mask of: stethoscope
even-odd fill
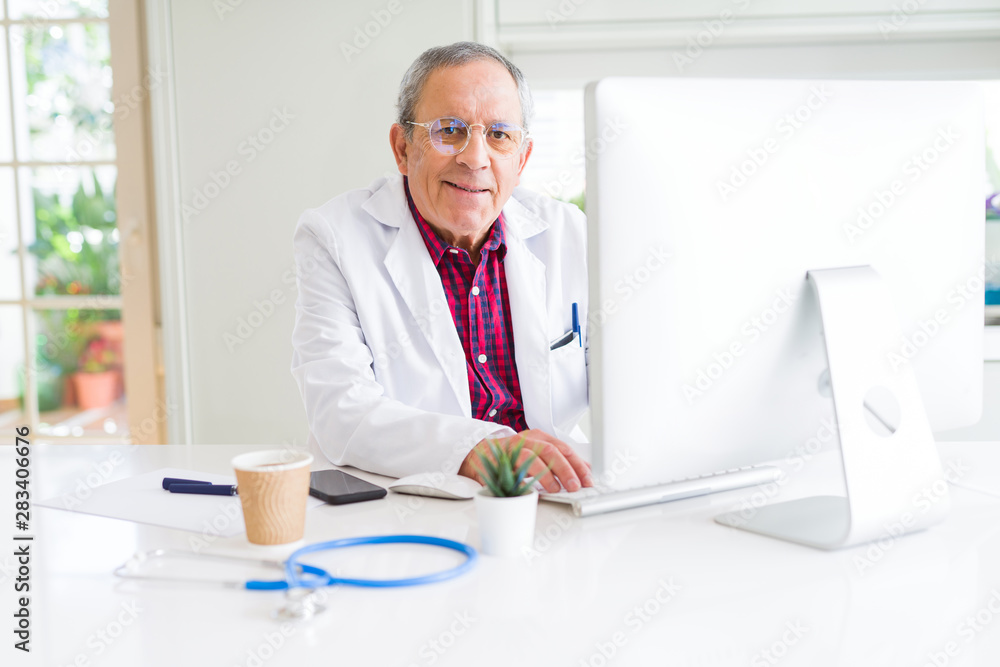
[[[275,614],[281,620],[305,620],[324,610],[314,594],[320,588],[338,585],[385,588],[422,585],[446,580],[459,576],[472,568],[477,559],[477,551],[472,547],[460,542],[436,537],[416,535],[384,535],[346,538],[307,545],[295,551],[283,562],[214,554],[201,554],[177,550],[161,549],[139,553],[114,570],[114,575],[125,579],[209,585],[216,585],[226,588],[265,591],[286,591],[287,604]],[[392,579],[373,579],[337,577],[320,567],[299,562],[307,554],[347,547],[376,544],[420,544],[450,549],[465,554],[466,560],[452,568],[415,577]],[[284,570],[284,578],[272,580],[217,580],[137,574],[135,570],[140,565],[167,558],[207,559],[244,562]]]

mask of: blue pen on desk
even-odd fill
[[[572,332],[577,335],[578,341],[578,345],[582,348],[582,331],[580,327],[578,303],[574,302],[572,305]]]
[[[163,479],[162,488],[172,493],[180,493],[206,495],[215,495],[232,496],[238,494],[237,485],[219,484],[213,484],[209,482],[167,477]]]

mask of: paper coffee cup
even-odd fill
[[[314,457],[308,453],[284,449],[253,452],[238,455],[231,461],[235,470],[239,495],[249,542],[260,545],[272,545],[287,544],[303,538],[306,508],[309,490],[310,466]]]

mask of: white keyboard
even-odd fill
[[[779,468],[769,465],[758,465],[717,472],[681,480],[626,489],[616,489],[600,485],[584,488],[576,492],[540,493],[540,499],[547,501],[571,505],[575,516],[583,517],[688,498],[776,481],[781,475]]]

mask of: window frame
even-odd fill
[[[0,299],[0,305],[19,307],[23,324],[24,384],[24,416],[35,439],[64,444],[145,444],[166,442],[166,423],[171,411],[162,399],[163,369],[159,360],[156,244],[148,135],[149,97],[155,78],[149,76],[142,36],[144,24],[141,0],[109,0],[108,17],[52,18],[10,18],[8,0],[4,0],[4,11],[0,23],[4,30],[8,80],[13,90],[13,44],[9,33],[12,26],[43,27],[53,25],[81,23],[103,23],[108,25],[111,67],[114,73],[111,96],[117,107],[112,119],[117,159],[56,162],[18,159],[15,126],[19,118],[13,93],[9,95],[11,125],[1,131],[10,131],[14,150],[10,161],[0,162],[0,166],[13,169],[15,221],[21,291],[18,299]],[[117,168],[116,202],[121,275],[125,276],[119,295],[55,296],[35,296],[24,275],[27,256],[22,225],[21,168],[52,166],[74,167],[113,165]],[[108,436],[40,435],[38,405],[35,312],[42,309],[74,309],[92,310],[120,309],[125,339],[123,367],[127,389],[128,435]],[[14,428],[0,428],[0,437],[14,434]],[[128,113],[118,113],[120,103],[128,105]]]

